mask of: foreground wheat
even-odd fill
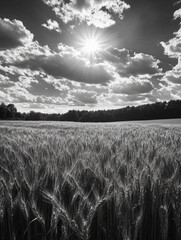
[[[58,240],[157,240],[181,240],[181,129],[136,125],[102,124],[70,124],[66,123],[58,124],[29,124],[20,123],[18,127],[0,127],[0,134],[0,240],[22,240],[39,240],[43,239]]]

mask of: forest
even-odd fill
[[[18,112],[14,104],[9,104],[1,103],[0,108],[0,120],[28,120],[35,121],[33,120],[40,121],[64,121],[87,122],[106,122],[123,121],[142,120],[165,119],[177,118],[181,118],[181,100],[172,100],[168,102],[164,101],[165,102],[157,102],[152,104],[148,104],[137,106],[128,106],[123,108],[111,110],[85,111],[87,110],[82,111],[76,110],[71,110],[66,113],[62,114],[58,113],[51,114],[31,111],[27,113]]]

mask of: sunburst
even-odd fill
[[[102,31],[98,31],[97,29],[92,28],[88,28],[86,29],[82,29],[82,30],[77,38],[77,46],[81,54],[91,61],[92,62],[100,55],[103,50],[107,45],[105,37]]]
[[[100,50],[99,42],[94,38],[89,38],[91,39],[87,38],[89,39],[85,39],[82,45],[83,45],[82,50],[86,52],[86,53],[95,54]]]

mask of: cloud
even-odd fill
[[[52,20],[50,19],[46,21],[48,22],[41,25],[42,26],[46,28],[51,31],[53,30],[59,33],[63,32],[62,31],[59,26],[58,22],[54,20]]]
[[[28,106],[28,108],[35,110],[34,109],[37,111],[40,110],[45,110],[46,108],[46,106],[44,104],[40,103],[29,103]]]
[[[0,75],[0,88],[6,88],[11,86],[11,83],[9,83],[9,77],[5,76],[1,74]]]
[[[165,51],[165,54],[172,58],[180,58],[181,54],[181,37],[176,37],[172,39],[165,43],[166,42],[161,42],[161,44],[163,47]]]
[[[166,100],[180,96],[181,84],[181,73],[179,65],[175,66],[171,71],[164,73],[159,66],[159,61],[153,56],[142,53],[138,53],[125,49],[121,49],[110,47],[101,51],[96,55],[94,60],[91,63],[89,57],[74,48],[61,43],[57,46],[57,50],[52,50],[47,46],[42,46],[37,42],[33,40],[33,35],[25,28],[30,34],[29,40],[25,41],[26,37],[21,32],[14,38],[22,40],[20,44],[5,50],[1,49],[0,54],[0,99],[6,99],[10,102],[24,105],[27,109],[44,109],[44,111],[57,111],[59,105],[66,110],[70,109],[73,107],[80,109],[90,108],[88,109],[112,108],[129,104],[135,104],[148,103],[149,101]],[[115,14],[119,14],[111,1],[70,1],[74,6],[77,12],[83,11],[88,11],[90,5],[94,2],[98,6],[105,4],[101,11],[106,7],[107,11],[103,12],[108,14],[111,12],[114,14],[109,16],[112,21]],[[55,30],[56,26],[47,21],[46,27]],[[175,12],[175,18],[180,17],[180,12]],[[49,110],[48,106],[56,107]],[[175,33],[176,39],[180,33]]]
[[[71,99],[76,103],[78,102],[79,104],[88,105],[93,105],[98,103],[96,93],[95,91],[89,91],[82,89],[77,89],[79,90],[74,90],[70,92]]]
[[[177,86],[181,84],[181,20],[180,23],[180,27],[177,32],[174,32],[174,37],[167,42],[161,42],[162,47],[163,46],[166,56],[167,54],[170,58],[174,58],[178,59],[178,64],[172,68],[172,70],[166,72],[164,77],[162,78],[169,83],[172,83],[172,88],[175,83]],[[180,20],[181,18],[181,8],[175,11],[173,16],[174,18],[174,20],[179,18]]]
[[[38,103],[42,103],[46,105],[48,104],[49,106],[51,103],[52,107],[54,105],[67,105],[67,103],[65,99],[64,97],[64,99],[61,97],[49,97],[43,96],[39,96],[37,97],[36,98],[36,102]]]
[[[164,78],[164,79],[170,83],[179,84],[181,84],[181,70],[172,69],[172,70],[166,72]]]
[[[17,66],[23,68],[29,68],[32,70],[37,70],[41,71],[42,70],[47,74],[52,76],[56,78],[66,78],[74,81],[87,83],[94,84],[105,84],[111,80],[112,76],[107,72],[102,64],[92,65],[87,65],[85,61],[82,59],[76,58],[75,56],[63,54],[64,55],[56,54],[56,53],[49,56],[35,56],[25,60],[14,63]]]
[[[167,42],[163,42],[162,40],[161,44],[164,49],[165,53],[165,54],[172,58],[176,58],[180,59],[181,57],[181,21],[180,23],[180,27],[177,32],[174,33],[174,35],[175,37],[171,39]],[[174,12],[174,19],[181,18],[181,8],[179,9],[178,10]]]
[[[3,90],[7,95],[9,100],[14,103],[25,102],[34,102],[35,98],[35,97],[30,94],[26,88],[17,82],[14,86],[9,88],[5,91],[3,88]]]
[[[161,72],[160,71],[158,64],[160,62],[154,58],[154,57],[147,54],[141,53],[137,54],[136,54],[131,58],[130,58],[128,63],[122,68],[122,66],[119,70],[119,74],[122,76],[127,76],[125,77],[131,76],[135,76],[148,74],[150,75]]]
[[[55,105],[80,107],[105,108],[106,104],[107,94],[117,95],[122,100],[114,102],[113,97],[109,102],[109,108],[113,107],[117,104],[125,102],[130,104],[131,99],[135,102],[146,100],[145,94],[151,94],[154,88],[161,88],[161,71],[158,67],[158,61],[152,56],[144,54],[139,54],[123,49],[110,48],[103,51],[99,59],[91,64],[89,60],[74,48],[63,44],[59,44],[56,52],[52,50],[47,46],[40,46],[38,42],[34,42],[29,45],[3,51],[0,52],[0,61],[7,67],[12,70],[15,76],[19,76],[16,85],[8,91],[9,98],[15,102],[20,103],[41,103],[45,105]]]
[[[13,83],[9,81],[9,86],[4,86],[3,82],[0,82],[0,93],[2,87],[2,93],[4,94],[0,94],[0,100],[2,100],[2,96],[4,96],[5,102],[11,102],[17,104],[21,103],[22,104],[33,104],[45,104],[46,107],[48,103],[48,105],[51,104],[57,105],[64,104],[64,105],[68,103],[65,100],[66,95],[64,93],[64,100],[62,99],[61,92],[55,89],[54,85],[53,84],[49,84],[42,79],[39,78],[39,79],[22,76],[19,76],[18,81],[14,83]]]
[[[86,59],[81,56],[77,51],[70,47],[63,45],[58,49],[61,51],[57,52],[51,51],[47,46],[41,47],[37,42],[33,42],[29,47],[20,47],[16,49],[4,51],[0,52],[0,60],[3,64],[11,66],[15,66],[16,68],[25,69],[29,69],[37,74],[43,71],[43,72],[56,78],[66,78],[73,81],[94,84],[100,84],[104,85],[108,83],[113,78],[109,72],[105,70],[106,66],[104,63],[92,64]]]
[[[148,79],[151,84],[152,84],[155,89],[159,89],[163,87],[163,86],[167,86],[168,84],[163,77],[164,77],[165,73],[160,73],[158,74],[153,75],[149,78]]]
[[[1,74],[0,75],[0,88],[4,89],[9,88],[15,85],[14,84],[12,81],[10,81],[9,77],[5,76]]]
[[[41,78],[40,79],[39,77],[35,79],[38,81],[31,82],[30,87],[28,90],[29,92],[30,93],[35,96],[40,96],[53,97],[51,96],[56,97],[60,97],[61,95],[61,91],[57,90],[53,84],[47,82]]]
[[[40,46],[38,42],[33,42],[26,46],[21,46],[14,49],[9,49],[0,51],[0,59],[1,63],[6,64],[12,65],[12,63],[18,62],[27,59],[40,56],[47,56],[51,54],[52,53],[48,46]]]
[[[103,58],[107,61],[115,63],[123,64],[127,64],[127,62],[128,62],[130,58],[130,54],[129,50],[125,49],[126,48],[120,49],[111,47],[107,47],[109,48],[106,48],[105,52],[103,52]]]
[[[174,93],[172,88],[170,87],[164,87],[158,90],[154,90],[152,93],[152,96],[151,97],[156,100],[153,101],[167,101],[173,99],[171,100],[178,99]]]
[[[147,80],[142,80],[142,81],[132,78],[128,78],[130,79],[125,79],[120,82],[114,83],[111,85],[111,89],[113,93],[118,94],[132,95],[148,93],[152,91],[154,89],[151,83]]]
[[[168,81],[169,81],[176,84],[181,84],[181,74],[177,76],[175,76],[171,75],[167,76]]]
[[[128,101],[129,105],[131,102],[131,106],[132,105],[136,104],[133,102],[140,102],[142,104],[147,101],[147,99],[145,95],[124,95],[120,97],[122,98],[121,99],[122,101],[127,103]]]
[[[105,94],[104,98],[99,98],[99,105],[101,101],[102,104],[103,102],[104,109],[111,109],[124,107],[129,105],[130,106],[134,105],[133,106],[137,105],[144,104],[148,103],[148,99],[146,95],[147,94],[141,95],[130,95],[120,94],[110,93],[106,95]]]
[[[84,60],[80,58],[76,58],[75,56],[63,54],[62,56],[58,54],[55,54],[44,59],[39,62],[41,68],[48,74],[53,76],[57,78],[61,77],[69,79],[74,81],[87,83],[94,84],[103,84],[103,85],[110,81],[112,79],[111,75],[107,72],[102,64],[91,65],[87,65],[85,61]]]
[[[181,18],[181,8],[175,11],[173,17],[174,15],[174,19]]]
[[[34,35],[28,30],[26,28],[21,21],[17,20],[16,19],[11,21],[11,20],[4,18],[5,19],[0,18],[0,50],[4,49],[8,49],[15,48],[19,46],[24,46],[30,44],[33,40]]]
[[[58,17],[65,23],[71,22],[71,21],[75,20],[79,20],[79,22],[85,22],[89,25],[94,25],[95,27],[104,28],[110,27],[116,23],[114,18],[116,14],[121,20],[123,18],[123,14],[124,10],[129,9],[129,5],[123,1],[119,0],[91,0],[93,1],[85,0],[71,0],[67,2],[60,0],[56,0],[52,1],[48,0],[43,0],[44,3],[51,7]]]
[[[121,77],[129,77],[134,76],[134,77],[142,75],[152,75],[157,73],[161,73],[162,69],[160,69],[158,64],[161,62],[152,56],[147,54],[141,53],[136,53],[129,51],[126,49],[119,49],[110,47],[106,49],[106,50],[103,54],[103,58],[107,61],[114,65],[116,69],[116,73],[117,71]],[[102,62],[102,59],[98,59],[98,61]]]
[[[9,77],[5,76],[1,74],[0,75],[0,84],[3,82],[7,82],[5,81],[9,80]]]

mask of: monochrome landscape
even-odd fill
[[[181,1],[170,0],[2,0],[0,4],[0,240],[181,240],[181,63]]]

